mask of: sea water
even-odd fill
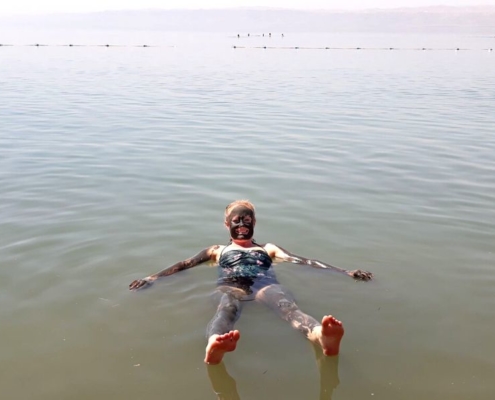
[[[489,52],[491,38],[444,35],[271,34],[237,38],[236,33],[216,34],[144,32],[41,32],[4,35],[0,54],[0,385],[4,399],[217,399],[216,391],[228,398],[257,399],[491,399],[495,390],[495,311],[495,112],[495,54]],[[320,360],[307,340],[259,304],[248,302],[237,325],[242,335],[236,351],[226,356],[221,367],[204,366],[205,328],[216,307],[209,299],[216,281],[215,265],[202,265],[161,280],[148,289],[135,293],[128,291],[129,283],[191,256],[209,245],[227,243],[228,233],[223,226],[223,210],[230,201],[248,198],[257,206],[256,240],[280,245],[294,253],[347,268],[373,271],[376,280],[365,283],[334,273],[291,264],[275,265],[278,280],[293,292],[301,309],[319,319],[329,313],[343,321],[346,331],[338,358]]]

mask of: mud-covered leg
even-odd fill
[[[240,337],[239,331],[233,329],[235,323],[240,316],[241,306],[241,302],[235,292],[231,291],[218,293],[221,297],[216,313],[208,325],[207,334],[208,342],[205,353],[205,363],[212,364],[217,364],[221,362],[225,353],[235,350],[237,342]]]
[[[309,315],[304,313],[300,310],[293,297],[285,288],[278,284],[273,284],[261,289],[257,294],[256,299],[266,305],[278,314],[282,318],[287,321],[296,329],[302,332],[306,336],[308,337],[314,328],[320,325],[318,321]]]
[[[342,323],[332,316],[324,316],[321,323],[309,315],[300,310],[291,294],[279,284],[274,284],[261,289],[257,294],[256,299],[269,307],[273,310],[282,318],[287,321],[296,329],[300,331],[312,342],[320,345],[325,355],[336,355],[339,351],[340,342],[344,332]]]

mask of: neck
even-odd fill
[[[254,245],[252,239],[233,239],[232,237],[231,241],[235,244],[242,247],[251,247]]]

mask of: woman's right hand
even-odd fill
[[[147,287],[151,286],[151,285],[157,278],[155,277],[149,276],[147,277],[142,279],[134,280],[129,286],[129,290],[136,290]]]

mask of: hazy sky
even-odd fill
[[[483,5],[495,5],[495,0],[372,0],[250,0],[5,0],[0,2],[0,14],[37,13],[70,12],[81,12],[111,10],[156,8],[170,9],[185,8],[221,8],[244,7],[272,7],[306,9],[347,9],[351,10],[373,8],[417,7],[421,6],[438,5],[460,6]]]

